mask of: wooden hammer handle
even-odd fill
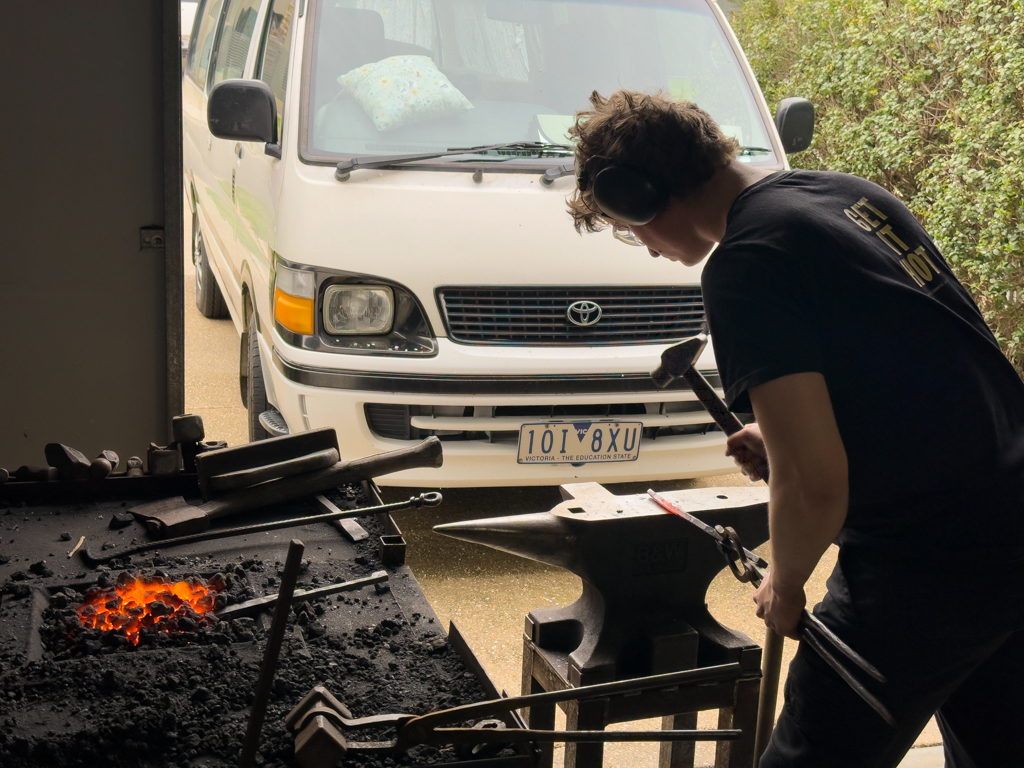
[[[420,467],[441,467],[443,462],[442,446],[439,438],[432,436],[414,446],[350,461],[341,461],[333,466],[298,475],[283,478],[231,493],[202,505],[199,509],[211,520],[249,510],[256,509],[321,493],[344,483],[371,479],[378,476]]]
[[[712,417],[715,422],[728,437],[743,429],[743,424],[729,409],[725,402],[717,394],[703,375],[695,368],[691,366],[681,374],[687,381],[699,400]]]

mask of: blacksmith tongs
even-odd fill
[[[895,727],[895,720],[885,706],[856,679],[825,644],[824,640],[843,656],[878,682],[885,683],[886,679],[882,673],[839,638],[812,613],[805,609],[798,626],[798,634],[851,688],[888,723]],[[657,504],[670,513],[682,518],[713,538],[733,574],[739,581],[752,583],[757,588],[762,583],[768,563],[762,558],[743,547],[738,534],[730,527],[710,526],[679,507],[669,499],[649,489],[648,494]]]

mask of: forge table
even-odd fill
[[[283,768],[291,762],[292,737],[284,728],[283,717],[314,684],[325,684],[359,716],[408,711],[415,714],[499,696],[456,629],[447,637],[404,559],[404,539],[388,515],[358,517],[371,537],[354,543],[328,522],[147,552],[126,563],[90,568],[69,552],[84,534],[93,552],[107,554],[148,538],[141,522],[111,529],[111,517],[147,497],[196,493],[184,476],[174,484],[125,482],[99,500],[88,500],[88,493],[68,496],[53,483],[36,495],[24,482],[0,487],[0,766],[15,768],[44,764],[104,765],[108,768],[225,768],[236,765],[270,616],[224,622],[215,639],[132,649],[94,641],[92,651],[53,652],[51,619],[56,595],[62,605],[70,588],[77,594],[122,572],[162,573],[173,580],[227,574],[247,585],[245,599],[276,593],[289,540],[299,538],[306,546],[299,587],[308,590],[386,570],[388,581],[298,607],[288,629],[260,747],[267,768]],[[223,520],[225,526],[315,514],[318,508],[304,500]],[[450,748],[429,747],[394,757],[397,764],[467,764]],[[472,765],[517,768],[533,765],[532,749],[527,746]],[[356,500],[336,491],[327,494],[338,506],[365,506],[381,503],[376,488],[369,482]],[[355,756],[346,765],[364,765]]]

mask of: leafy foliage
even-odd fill
[[[809,150],[790,158],[794,167],[841,171],[872,179],[900,197],[923,223],[963,283],[968,287],[1018,371],[1024,371],[1024,246],[1024,0],[745,0],[730,20],[771,106],[788,96],[802,96],[814,102],[817,116],[814,142]]]

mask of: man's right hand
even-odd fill
[[[727,439],[726,455],[734,458],[742,473],[753,481],[766,480],[768,472],[767,454],[759,427],[756,423],[748,425]]]

